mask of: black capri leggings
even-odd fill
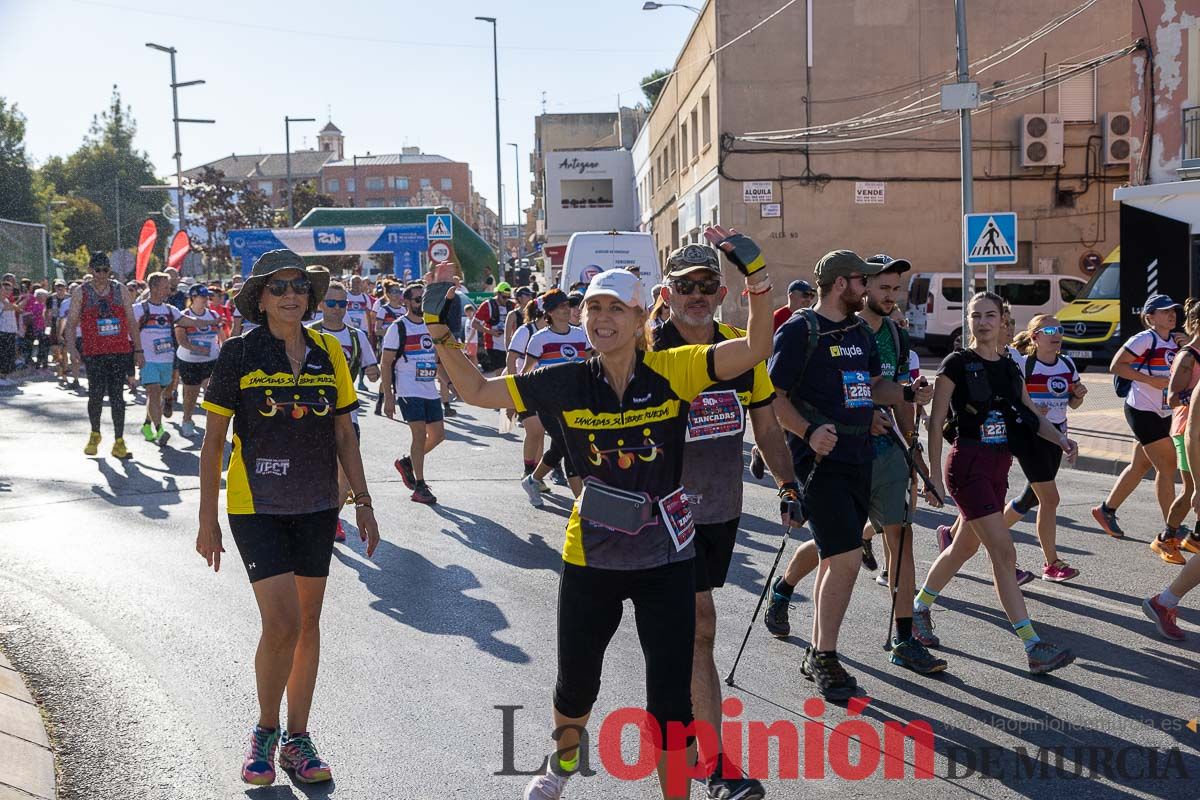
[[[100,432],[101,416],[105,395],[109,397],[115,438],[122,438],[125,418],[125,403],[123,392],[128,372],[133,361],[132,354],[103,354],[83,358],[88,380],[88,414],[92,432]]]
[[[604,653],[621,620],[624,600],[632,600],[638,634],[646,664],[647,710],[658,723],[665,748],[667,723],[691,724],[693,718],[690,689],[695,628],[694,568],[690,559],[654,568],[639,570],[607,570],[564,563],[560,583],[558,615],[558,674],[553,707],[562,715],[576,719],[591,712],[599,691]]]

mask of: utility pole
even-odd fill
[[[509,143],[514,149],[514,164],[515,168],[514,175],[514,181],[516,188],[516,209],[518,240],[518,259],[523,258],[524,228],[520,198],[520,171],[519,148],[517,143]]]
[[[286,167],[286,186],[288,198],[288,224],[290,228],[294,225],[294,209],[292,183],[292,176],[290,154],[290,122],[316,122],[315,118],[293,118],[289,116],[285,116],[285,145],[286,153],[285,157]]]
[[[942,110],[958,110],[960,119],[960,173],[962,216],[960,239],[965,240],[965,216],[973,212],[973,164],[971,111],[979,106],[978,84],[970,81],[967,39],[966,0],[955,0],[957,52],[957,83],[943,86],[941,104]],[[968,333],[967,305],[974,290],[974,268],[966,262],[965,252],[961,252],[962,266],[962,340],[965,345]],[[987,269],[987,290],[994,291],[994,265],[989,265]]]
[[[120,194],[119,173],[114,174],[115,204],[116,244],[117,251],[121,250],[121,230],[120,207]]]
[[[180,123],[214,124],[216,120],[206,119],[184,119],[179,117],[178,88],[204,84],[204,79],[181,82],[177,82],[175,57],[177,52],[175,48],[152,43],[146,43],[147,47],[169,54],[170,60],[175,148],[174,158],[176,165],[176,177],[178,225],[180,231],[186,230],[185,202],[181,179],[182,170],[181,165]]]
[[[497,18],[477,16],[476,20],[490,23],[493,28],[494,91],[495,105],[495,128],[497,183],[498,252],[498,268],[502,278],[504,265],[503,250],[503,226],[504,222],[501,159],[500,115],[499,106]]]

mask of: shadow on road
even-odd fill
[[[528,539],[522,538],[509,529],[489,519],[465,510],[439,504],[430,507],[433,512],[457,528],[443,528],[441,532],[480,554],[522,569],[546,569],[558,573],[562,560],[558,551],[546,543],[545,539],[539,534],[530,534]]]
[[[504,661],[521,664],[532,660],[520,647],[498,639],[495,634],[510,627],[501,609],[490,601],[468,596],[466,592],[482,587],[471,570],[456,564],[440,567],[418,553],[381,539],[372,561],[367,563],[349,556],[342,547],[335,547],[334,555],[342,564],[356,572],[365,586],[377,599],[370,604],[372,608],[415,630],[438,636],[459,636],[472,639],[480,650]],[[365,549],[354,527],[343,522],[347,530],[348,545],[358,552]]]
[[[116,467],[107,459],[102,458],[95,461],[99,471],[107,484],[107,488],[98,484],[91,487],[92,492],[98,497],[113,505],[128,507],[139,506],[143,516],[152,519],[165,519],[169,516],[164,506],[181,504],[180,495],[174,476],[169,474],[159,478],[147,475],[139,464],[131,460],[118,461]]]

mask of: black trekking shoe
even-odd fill
[[[449,418],[453,418],[457,416],[457,411],[453,408],[449,402],[443,403],[443,409],[444,417]]]
[[[904,667],[919,674],[929,675],[944,671],[948,665],[945,660],[936,657],[922,644],[914,638],[903,641],[893,637],[890,653],[890,660],[892,664]]]
[[[753,477],[758,480],[764,479],[765,471],[765,462],[758,447],[756,445],[752,447],[749,470]]]
[[[733,777],[724,777],[719,773],[723,771],[719,766],[717,771],[707,779],[706,796],[709,800],[760,800],[767,795],[762,784],[757,780],[740,775]]]
[[[790,634],[790,624],[788,615],[791,599],[777,594],[772,591],[770,601],[764,617],[764,623],[769,632],[777,638],[787,638]]]
[[[824,656],[818,656],[813,650],[808,660],[808,674],[815,683],[819,693],[828,701],[844,701],[854,697],[858,689],[856,680],[849,675],[842,666],[836,655]]]
[[[410,456],[406,455],[394,462],[394,466],[401,475],[403,482],[407,489],[414,490],[418,487],[412,462]]]
[[[802,658],[800,669],[801,675],[810,681],[815,681],[813,670],[812,660],[814,653],[812,646],[805,647],[805,652]],[[857,681],[855,677],[848,675],[848,678],[851,685],[857,687]]]
[[[875,572],[878,568],[878,564],[873,553],[872,539],[868,539],[863,542],[862,547],[862,561],[864,566],[868,571]]]

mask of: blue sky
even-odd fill
[[[347,136],[347,155],[392,152],[407,144],[470,163],[476,188],[496,207],[491,25],[473,20],[476,15],[498,17],[502,141],[519,144],[522,204],[529,204],[528,156],[544,90],[548,113],[606,111],[641,100],[638,81],[655,68],[670,66],[695,17],[681,7],[642,12],[642,0],[444,0],[437,2],[366,0],[248,0],[177,4],[139,0],[0,0],[0,95],[17,104],[28,119],[27,150],[36,161],[76,150],[94,114],[106,107],[113,83],[118,85],[138,124],[137,147],[148,152],[160,175],[174,173],[168,55],[145,48],[149,40],[178,48],[178,80],[206,79],[207,85],[180,89],[180,116],[217,119],[217,125],[182,125],[184,168],[232,153],[281,152],[284,148],[283,116],[317,117],[318,123],[292,124],[293,146],[315,146],[315,134],[330,115]],[[513,148],[502,148],[506,219],[514,221]]]

